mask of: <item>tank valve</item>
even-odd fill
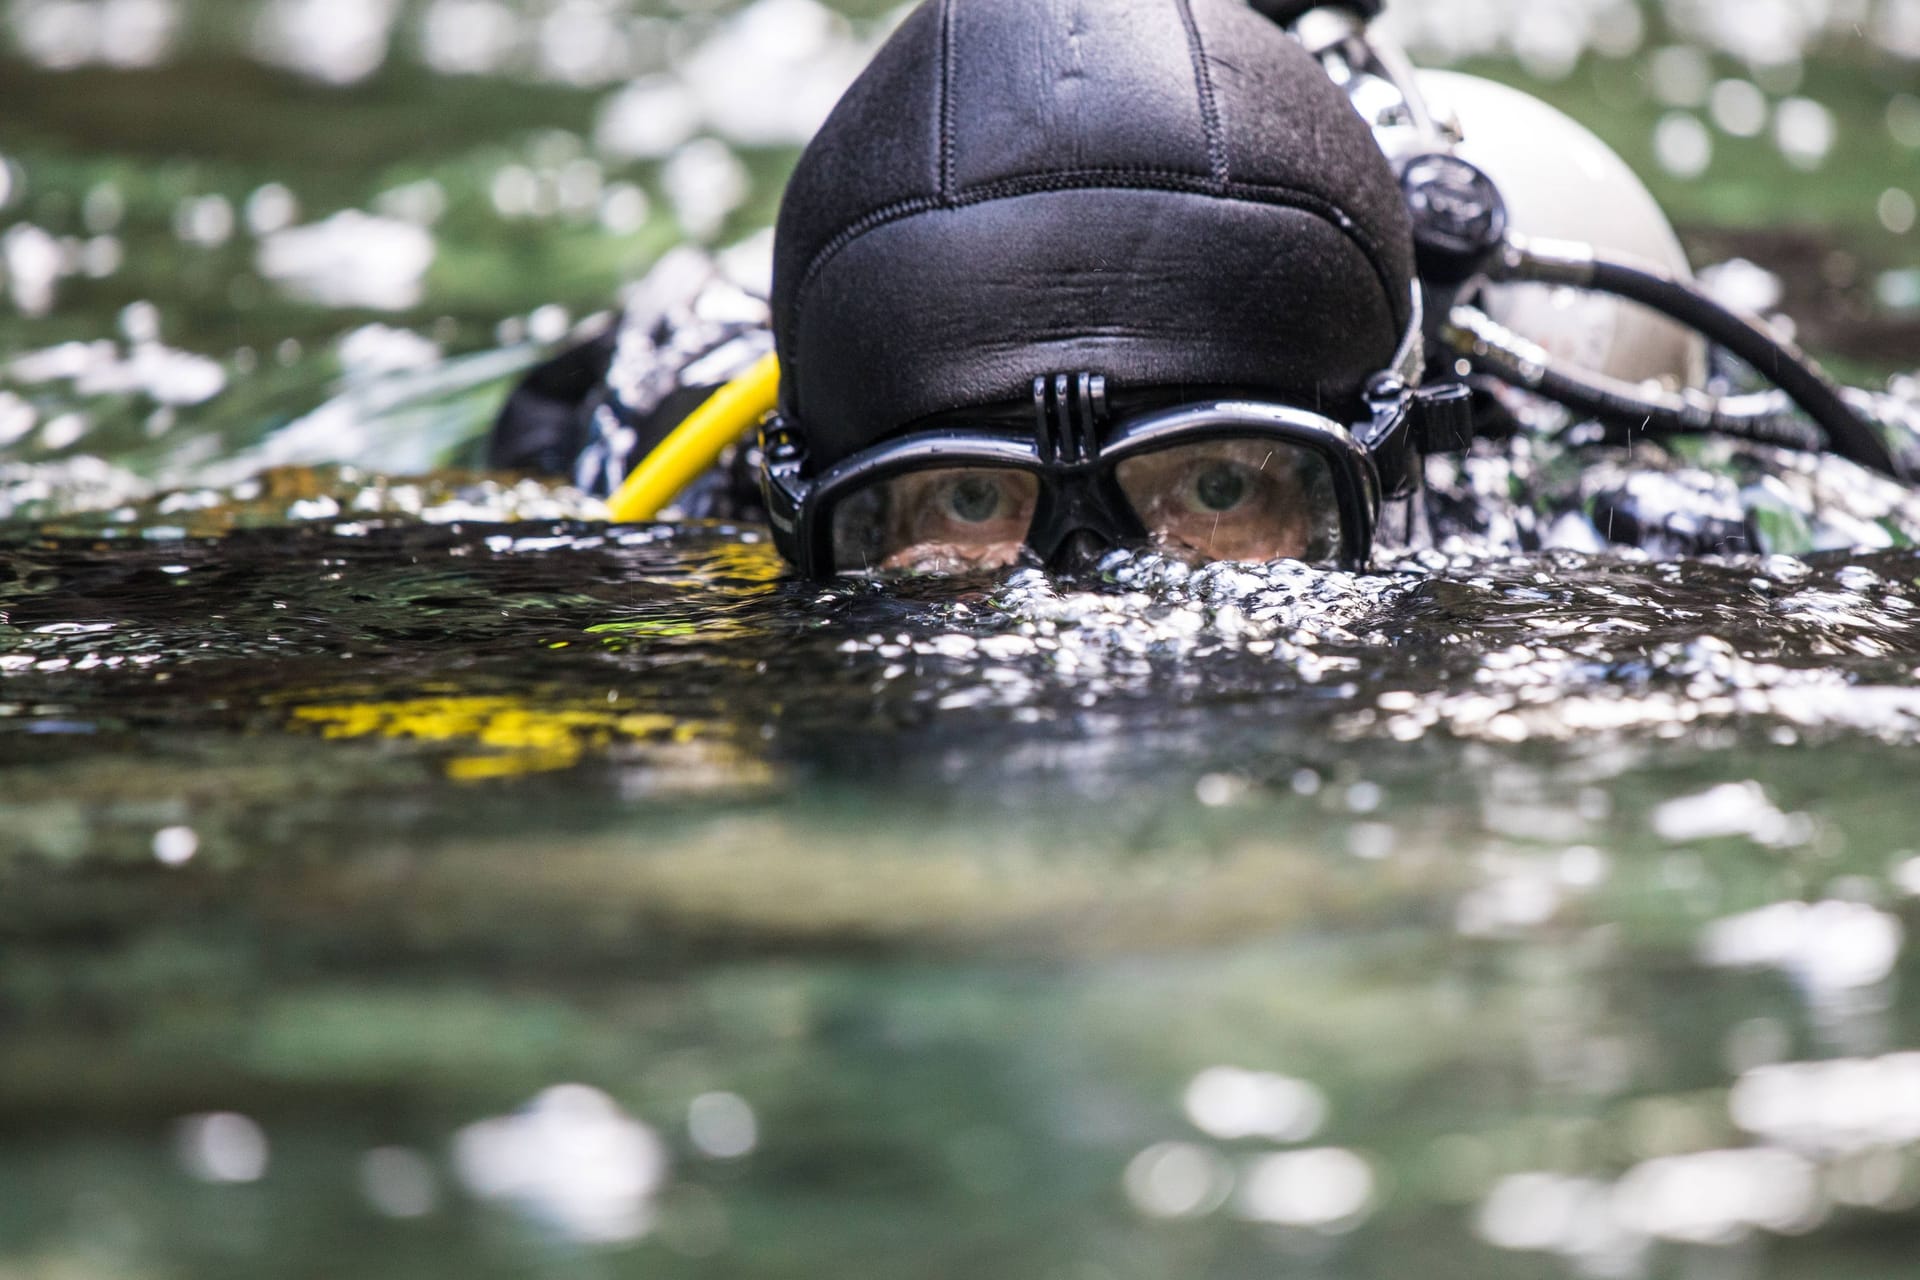
[[[1504,199],[1490,177],[1476,166],[1451,155],[1429,154],[1413,158],[1402,171],[1401,184],[1411,218],[1418,270],[1424,282],[1445,288],[1458,287],[1480,272],[1505,241],[1508,219]]]

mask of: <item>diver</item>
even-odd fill
[[[660,514],[764,519],[799,574],[1094,566],[1115,549],[1148,548],[1189,562],[1286,559],[1364,569],[1378,552],[1478,539],[1477,547],[1638,546],[1663,555],[1867,546],[1920,523],[1912,489],[1920,414],[1900,397],[1844,390],[1763,325],[1724,308],[1696,284],[1666,218],[1628,167],[1579,125],[1519,91],[1454,73],[1417,72],[1372,30],[1381,0],[928,0],[904,19],[797,162],[774,230],[769,297],[693,249],[670,254],[639,286],[613,329],[535,369],[504,407],[491,442],[491,464],[569,476],[626,520]]]

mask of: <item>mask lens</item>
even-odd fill
[[[874,484],[840,501],[831,513],[836,571],[948,572],[1003,567],[1016,562],[1033,518],[1040,487],[1036,476],[1013,468],[959,467],[910,472]]]
[[[1312,449],[1280,441],[1248,438],[1215,440],[1178,445],[1121,462],[1115,477],[1159,550],[1194,564],[1217,560],[1264,561],[1286,558],[1316,563],[1333,562],[1340,546],[1340,513],[1327,461]]]

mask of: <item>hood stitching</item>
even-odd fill
[[[939,102],[940,157],[939,198],[943,203],[952,201],[955,185],[955,158],[953,141],[956,130],[954,118],[954,96],[952,90],[954,60],[953,55],[955,20],[955,0],[941,0],[941,24]]]
[[[1215,182],[1224,191],[1229,181],[1228,162],[1219,109],[1202,37],[1190,0],[1174,0],[1186,32],[1197,91],[1211,173]]]

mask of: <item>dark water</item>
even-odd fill
[[[1920,557],[1666,565],[1564,556],[1414,565],[1373,577],[1124,564],[1081,590],[1032,576],[910,589],[784,583],[770,550],[735,533],[527,523],[268,528],[209,538],[9,538],[0,737],[5,816],[1,1228],[16,1254],[81,1274],[358,1274],[1039,1275],[1448,1274],[1905,1275],[1920,1226],[1920,1090],[1910,947],[1920,866],[1909,752],[1920,727]]]
[[[1402,560],[1368,576],[1116,562],[1100,580],[796,585],[754,529],[604,527],[577,493],[461,472],[510,378],[682,237],[734,249],[748,265],[807,121],[885,27],[881,7],[436,0],[22,0],[0,14],[0,1273],[0,1277],[683,1276],[1347,1277],[1893,1280],[1920,1257],[1920,797],[1920,553],[1663,563],[1562,553]],[[1914,367],[1919,34],[1909,5],[1398,3],[1423,52],[1529,84],[1596,127],[1647,175],[1703,262],[1752,256],[1811,344],[1860,377]]]

